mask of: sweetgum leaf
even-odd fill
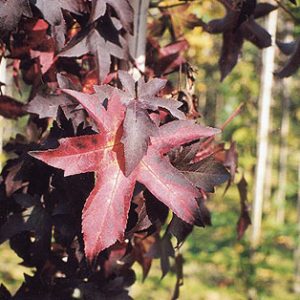
[[[24,108],[24,105],[20,102],[19,102],[8,96],[2,95],[0,95],[0,115],[4,116],[5,118],[14,119],[15,119],[22,116],[26,114],[26,112]]]
[[[14,29],[17,25],[23,15],[27,17],[32,17],[32,13],[29,2],[28,0],[0,0],[0,8],[1,6],[0,15],[0,32],[3,31],[10,31]]]
[[[238,239],[241,239],[249,225],[251,225],[251,220],[249,214],[248,202],[247,197],[247,186],[248,186],[247,182],[243,176],[238,184],[238,189],[240,196],[241,211],[237,226]]]
[[[287,43],[279,41],[276,41],[276,44],[282,53],[286,55],[290,55],[295,51],[296,45],[297,44],[296,41],[287,42]]]
[[[126,116],[124,122],[124,134],[122,140],[124,145],[125,161],[125,174],[128,176],[136,167],[145,154],[147,150],[150,137],[157,135],[157,128],[150,118],[146,109],[156,111],[160,108],[164,108],[170,111],[176,118],[184,119],[185,115],[177,108],[182,105],[182,102],[159,98],[155,96],[165,85],[167,81],[156,78],[145,82],[143,78],[139,79],[136,84],[131,75],[124,71],[119,71],[119,78],[125,91],[107,85],[101,86],[95,86],[95,91],[104,92],[109,97],[114,93],[118,94],[121,100],[127,107]]]
[[[227,9],[224,17],[220,19],[214,19],[207,23],[200,19],[198,21],[196,25],[201,27],[206,31],[213,34],[222,33],[223,37],[222,49],[219,61],[219,66],[221,73],[221,82],[230,73],[237,63],[240,52],[245,38],[259,48],[263,48],[271,46],[271,37],[269,33],[254,20],[256,19],[265,16],[278,7],[272,7],[262,4],[256,4],[255,0],[236,1],[226,0],[218,0]],[[236,7],[236,4],[242,4],[240,8]]]
[[[147,257],[152,258],[160,258],[160,264],[162,272],[162,278],[169,272],[170,268],[170,263],[169,258],[174,256],[175,253],[172,244],[170,237],[171,239],[170,233],[166,233],[161,239],[159,236],[156,236],[156,240],[149,250],[149,251],[146,255]]]
[[[55,118],[57,114],[58,108],[60,105],[62,108],[73,104],[71,100],[66,97],[68,96],[64,95],[49,95],[38,93],[26,106],[26,111],[33,113],[38,114],[40,118],[44,118],[48,117],[51,118]]]
[[[85,243],[85,252],[88,259],[92,259],[97,253],[110,246],[118,239],[122,240],[125,229],[131,196],[133,192],[135,181],[130,178],[125,177],[119,165],[118,159],[122,159],[122,145],[120,142],[120,136],[119,129],[124,117],[124,110],[116,97],[109,102],[107,112],[101,103],[101,99],[97,99],[98,103],[94,102],[95,95],[86,95],[79,92],[64,90],[78,99],[80,96],[80,102],[94,118],[102,133],[100,134],[61,139],[60,146],[56,149],[43,152],[31,152],[31,155],[55,167],[60,168],[65,170],[65,176],[95,171],[96,173],[96,181],[94,189],[89,196],[83,209],[82,222],[82,227]],[[112,223],[108,222],[109,219]]]
[[[251,42],[252,43],[257,47],[261,49],[271,46],[272,42],[272,40],[270,34],[262,27],[252,19],[243,24],[241,29],[243,33],[244,38]]]
[[[63,9],[67,10],[76,14],[80,14],[85,10],[85,6],[83,1],[81,0],[53,0],[51,1],[51,5],[49,5],[49,1],[45,0],[36,0],[35,6],[39,8],[39,9],[42,13],[46,21],[55,26],[59,25],[63,22],[63,18],[62,9]]]
[[[274,10],[278,8],[278,6],[270,4],[271,3],[265,2],[260,2],[262,3],[257,3],[254,13],[254,19],[263,17],[267,15]]]
[[[221,75],[221,81],[223,81],[228,74],[229,74],[237,63],[243,44],[243,38],[240,32],[238,31],[236,32],[228,31],[223,34],[223,41],[220,59],[219,60],[219,64]]]
[[[115,11],[117,15],[120,20],[122,25],[127,32],[132,33],[133,19],[133,11],[131,6],[128,0],[104,0],[100,1],[96,0],[89,0],[92,1],[92,5],[91,20],[94,21],[103,16],[104,16],[105,13],[107,9],[107,4],[111,6]]]
[[[182,173],[184,175],[192,182],[198,187],[202,189],[207,192],[214,192],[214,186],[221,184],[230,179],[230,174],[227,170],[223,165],[212,158],[207,158],[193,164],[183,166],[178,168]]]
[[[298,38],[298,40],[294,43],[296,43],[295,46],[291,47],[293,48],[293,51],[290,57],[286,63],[280,71],[275,72],[275,75],[281,78],[289,77],[290,76],[296,72],[300,66],[300,38]]]
[[[256,8],[257,2],[256,0],[243,0],[242,3],[240,11],[239,18],[237,23],[237,27],[239,26],[245,21],[249,19],[251,15],[253,15],[254,12]]]
[[[82,218],[82,227],[84,238],[86,255],[89,260],[93,259],[99,252],[114,244],[118,240],[123,240],[130,203],[136,181],[145,185],[159,200],[165,204],[180,218],[189,223],[193,223],[198,206],[195,199],[201,195],[195,186],[170,164],[165,154],[173,146],[178,146],[202,137],[214,135],[218,131],[200,126],[188,121],[186,125],[182,127],[182,121],[176,121],[180,132],[184,127],[187,134],[183,136],[183,132],[177,137],[176,125],[172,126],[168,124],[161,127],[157,130],[162,132],[162,138],[153,138],[146,154],[136,168],[127,178],[124,174],[124,150],[121,141],[123,130],[122,126],[125,116],[125,107],[121,103],[118,95],[112,96],[108,102],[107,111],[103,105],[103,95],[99,94],[88,95],[75,91],[63,90],[78,100],[94,120],[98,127],[100,133],[86,136],[81,136],[61,139],[59,148],[50,150],[29,152],[32,156],[52,166],[65,170],[65,176],[95,171],[96,175],[95,185],[84,206]]]
[[[179,217],[183,219],[188,223],[193,223],[197,206],[195,199],[199,194],[197,189],[175,168],[168,162],[166,157],[161,156],[157,150],[149,147],[146,155],[142,160],[138,168],[137,180],[145,185],[153,195],[167,206]],[[185,201],[188,199],[194,199],[191,201]]]
[[[132,101],[139,101],[143,108],[152,110],[156,112],[159,108],[163,108],[167,110],[175,117],[179,119],[185,119],[185,115],[178,108],[183,104],[180,102],[175,100],[165,99],[156,96],[157,93],[166,85],[167,81],[163,79],[155,78],[145,82],[143,78],[140,78],[137,83],[137,88],[135,89],[136,84],[131,76],[127,72],[123,71],[119,71],[119,77],[125,91],[106,85],[99,86],[95,86],[95,90],[104,92],[107,96],[111,96],[113,93],[117,93],[120,97],[122,102],[127,105]]]
[[[124,145],[125,167],[125,172],[126,176],[129,176],[139,163],[147,151],[148,145],[150,140],[150,136],[154,136],[158,131],[158,129],[151,119],[146,111],[142,109],[137,101],[132,101],[127,107],[126,114],[123,127],[124,128],[124,132],[121,140]]]
[[[8,220],[1,226],[0,233],[0,244],[1,244],[8,239],[9,239],[15,235],[25,230],[28,230],[28,228],[26,224],[23,219],[21,214],[16,214],[9,216]]]
[[[113,42],[104,38],[97,29],[93,28],[91,30],[87,29],[83,30],[73,37],[73,38],[59,54],[59,56],[66,57],[79,57],[90,52],[90,53],[94,54],[97,59],[98,68],[99,72],[99,77],[101,82],[103,81],[110,70],[111,60],[111,55],[112,55],[123,60],[126,56],[126,43],[124,39],[120,36],[118,37],[119,45]]]
[[[155,143],[156,148],[162,153],[166,153],[168,152],[177,146],[188,143],[197,139],[211,136],[217,134],[221,132],[218,128],[206,127],[201,125],[195,124],[195,122],[191,120],[175,120],[159,127],[159,135],[151,138],[152,142]]]

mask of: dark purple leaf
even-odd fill
[[[118,36],[119,45],[103,38],[99,31],[95,29],[91,29],[90,31],[84,30],[78,33],[66,46],[59,55],[63,57],[79,57],[85,54],[90,53],[94,54],[97,60],[100,81],[102,82],[110,71],[111,59],[111,55],[112,55],[123,60],[126,56],[126,42],[122,36]]]
[[[173,215],[172,219],[169,225],[168,230],[172,235],[176,237],[177,241],[177,247],[180,247],[186,239],[193,229],[193,225],[187,223],[183,221],[175,215]]]
[[[4,116],[6,118],[13,119],[17,119],[17,118],[25,115],[26,113],[26,111],[24,109],[24,105],[20,102],[19,102],[8,96],[0,95],[0,115]]]
[[[8,217],[7,221],[0,227],[0,244],[1,244],[15,235],[19,233],[29,229],[23,218],[21,214],[16,214],[16,213]]]
[[[147,151],[150,140],[150,136],[156,135],[158,131],[157,127],[150,118],[146,111],[140,107],[139,101],[131,101],[127,108],[123,128],[124,132],[121,140],[124,145],[125,167],[125,175],[129,176],[139,163]]]
[[[295,51],[297,43],[296,42],[296,41],[287,42],[287,43],[279,41],[276,41],[276,43],[281,52],[286,55],[290,55]]]
[[[7,288],[1,283],[0,286],[0,299],[3,300],[9,300],[11,299],[11,295]]]
[[[241,27],[240,28],[242,32],[244,38],[248,40],[254,44],[256,46],[261,49],[264,48],[271,46],[272,42],[271,35],[262,27],[253,20],[252,19],[247,22],[243,23]]]
[[[268,14],[278,8],[278,6],[270,4],[271,3],[265,2],[259,2],[261,3],[257,3],[254,13],[254,17],[255,19],[267,16]]]
[[[165,234],[161,239],[158,235],[156,241],[151,247],[149,251],[146,255],[151,258],[160,258],[160,262],[162,273],[162,278],[169,272],[170,268],[170,260],[169,262],[170,257],[174,257],[174,251],[170,238],[170,234]]]
[[[65,94],[59,95],[52,95],[42,94],[38,93],[26,106],[26,111],[37,114],[41,118],[56,118],[59,105],[63,109],[71,105],[73,105],[73,110],[75,107],[74,102],[71,101]]]
[[[240,197],[241,211],[239,219],[237,225],[237,229],[238,239],[241,239],[249,225],[251,225],[251,220],[249,214],[249,210],[247,196],[247,185],[248,185],[244,177],[244,175],[237,186],[239,191]]]
[[[172,300],[180,299],[179,298],[179,294],[180,288],[183,284],[183,266],[184,260],[182,254],[178,253],[175,257],[175,263],[176,279],[176,283],[172,298]]]
[[[238,29],[236,32],[228,31],[229,32],[224,32],[223,37],[223,41],[221,55],[219,61],[219,65],[221,73],[221,80],[222,82],[225,78],[232,70],[237,63],[239,56],[240,55],[243,43],[243,38],[242,34]]]
[[[16,27],[20,20],[22,16],[23,15],[27,17],[32,17],[32,13],[29,2],[28,0],[0,0],[0,32],[3,31],[10,31],[14,29]]]
[[[46,21],[50,24],[54,26],[57,26],[63,23],[63,18],[62,9],[64,9],[76,14],[80,14],[86,10],[86,6],[82,0],[53,0],[51,1],[51,5],[49,5],[49,1],[45,0],[36,0],[35,6],[40,10],[44,17]]]
[[[17,175],[20,170],[22,166],[23,162],[19,162],[8,169],[8,174],[4,180],[5,186],[6,195],[9,197],[10,196],[16,191],[23,187],[23,186],[27,184],[25,183],[17,177]]]
[[[184,176],[188,178],[193,184],[207,192],[214,192],[214,187],[223,183],[228,180],[229,180],[230,176],[229,172],[227,170],[223,165],[212,158],[207,158],[193,164],[185,165],[178,168]]]
[[[300,38],[298,38],[297,42],[296,40],[296,45],[294,46],[294,50],[290,57],[286,63],[280,71],[275,72],[275,75],[281,78],[289,77],[290,76],[296,72],[300,66]]]
[[[92,5],[91,20],[94,21],[98,19],[104,15],[107,9],[107,4],[111,6],[115,11],[124,29],[128,32],[132,34],[133,20],[133,11],[129,1],[127,0],[104,0],[100,1],[96,0],[89,0],[92,1]]]
[[[242,0],[240,9],[239,18],[237,22],[237,26],[235,27],[238,27],[244,22],[248,20],[253,14],[255,10],[257,2],[256,0]]]

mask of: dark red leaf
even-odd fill
[[[26,185],[26,183],[22,181],[23,180],[17,178],[17,175],[21,168],[23,163],[21,162],[18,163],[8,169],[8,174],[5,179],[5,187],[6,195],[9,197],[16,191]]]
[[[150,141],[150,136],[154,136],[159,132],[157,127],[150,118],[147,112],[143,109],[141,107],[137,101],[132,101],[127,107],[123,128],[124,128],[124,132],[121,140],[124,145],[125,167],[125,175],[128,177],[137,166],[146,153],[148,148],[148,145]]]
[[[174,251],[170,238],[170,234],[166,233],[161,239],[157,234],[156,239],[156,241],[151,247],[148,253],[147,252],[147,257],[152,258],[160,258],[160,262],[162,273],[162,278],[169,272],[170,268],[170,260],[169,262],[170,257],[174,257]]]
[[[241,239],[249,225],[251,225],[251,220],[249,214],[249,210],[247,196],[247,185],[248,185],[244,177],[244,175],[238,184],[238,188],[240,196],[241,210],[241,212],[240,217],[238,221],[237,226],[238,239]]]
[[[184,176],[188,178],[193,184],[207,192],[214,192],[215,185],[219,185],[230,179],[230,175],[226,168],[223,165],[212,158],[207,158],[193,164],[185,165],[178,168]]]
[[[143,280],[145,280],[150,270],[150,269],[152,262],[152,258],[146,255],[152,246],[155,242],[155,240],[154,236],[149,236],[145,238],[143,237],[141,238],[137,237],[134,239],[134,243],[135,247],[133,249],[135,257],[138,263],[142,266],[143,274]]]
[[[32,113],[38,114],[40,118],[56,118],[57,114],[58,108],[60,105],[63,109],[64,108],[70,105],[74,107],[74,103],[65,95],[50,95],[42,94],[38,93],[26,106],[26,111]]]
[[[8,220],[1,226],[0,231],[0,244],[1,244],[15,235],[23,231],[28,230],[28,227],[27,227],[21,214],[15,214],[10,216],[9,216]]]
[[[8,96],[2,95],[0,95],[0,115],[4,116],[6,118],[12,119],[16,119],[26,114],[26,112],[24,108],[24,105],[21,103]]]
[[[133,20],[133,11],[129,1],[127,0],[105,0],[101,1],[95,0],[89,0],[92,1],[92,5],[91,20],[94,21],[103,16],[104,16],[105,13],[107,9],[107,4],[111,6],[115,11],[121,23],[125,30],[132,34]]]
[[[28,0],[0,0],[0,32],[3,31],[10,31],[14,29],[16,27],[20,20],[22,16],[23,15],[27,17],[32,17],[32,13],[29,2]]]
[[[86,10],[85,6],[84,1],[80,0],[53,0],[51,1],[51,5],[49,5],[49,1],[45,0],[36,0],[36,4],[35,5],[42,13],[46,21],[50,23],[51,25],[56,26],[57,26],[63,23],[64,19],[63,18],[62,9],[64,9],[76,14],[80,14]]]
[[[213,129],[205,128],[188,121],[185,126],[179,126],[178,122],[179,132],[184,128],[188,131],[188,135],[178,134],[175,126],[170,123],[161,127],[161,138],[153,138],[147,152],[135,170],[127,178],[124,174],[124,151],[121,141],[125,108],[121,103],[118,96],[113,96],[108,102],[107,111],[102,104],[104,97],[100,94],[89,95],[69,90],[64,91],[75,97],[94,119],[101,133],[92,135],[61,139],[60,146],[56,149],[45,151],[35,151],[30,154],[52,166],[63,169],[66,176],[88,172],[96,172],[96,185],[87,200],[83,210],[82,225],[84,237],[86,257],[90,260],[101,251],[110,246],[117,240],[123,240],[131,198],[136,181],[145,185],[160,201],[164,203],[179,217],[188,223],[193,223],[198,206],[195,199],[200,196],[198,190],[176,169],[170,164],[164,154],[168,151],[170,146],[178,146],[184,143],[192,141],[201,137],[214,135],[217,131]]]
[[[241,51],[244,39],[248,40],[258,47],[261,48],[269,47],[271,44],[271,36],[265,29],[255,22],[254,17],[257,18],[264,16],[271,12],[274,8],[267,5],[256,5],[256,0],[246,0],[234,2],[226,0],[219,0],[226,8],[226,13],[224,17],[220,19],[216,19],[206,23],[203,20],[199,19],[197,25],[202,27],[206,31],[213,34],[222,33],[223,37],[222,52],[219,61],[219,65],[221,73],[221,81],[228,75],[237,63],[239,55]],[[256,17],[255,12],[257,12]]]
[[[104,81],[105,77],[109,73],[111,62],[111,55],[112,55],[123,60],[126,56],[126,43],[124,39],[120,35],[119,37],[120,46],[110,41],[105,39],[96,29],[92,29],[89,31],[85,30],[78,33],[66,46],[60,53],[59,56],[66,57],[79,57],[85,54],[90,53],[94,54],[97,60],[100,82]]]
[[[184,114],[177,108],[183,104],[178,101],[159,98],[155,96],[166,84],[166,80],[155,78],[147,82],[146,83],[142,77],[137,83],[137,89],[136,84],[132,77],[126,71],[119,71],[119,77],[125,91],[107,85],[99,86],[95,86],[95,91],[104,92],[109,97],[114,93],[120,96],[121,100],[127,107],[124,123],[124,134],[121,141],[124,143],[125,163],[125,174],[128,175],[134,170],[147,150],[150,137],[153,137],[157,135],[157,130],[156,126],[150,117],[146,109],[156,111],[160,108],[164,108],[170,111],[175,117],[183,119],[185,118]]]
[[[221,80],[222,82],[225,78],[232,70],[237,63],[239,56],[240,55],[243,43],[243,37],[239,29],[235,32],[229,31],[224,33],[223,36],[223,41],[221,55],[219,61],[219,65],[221,73]]]
[[[183,266],[184,260],[182,254],[178,253],[177,253],[175,257],[175,261],[176,279],[176,283],[172,298],[172,300],[175,300],[179,298],[179,294],[180,288],[183,284]]]
[[[168,230],[172,235],[176,237],[177,241],[177,247],[180,247],[186,239],[193,229],[193,225],[186,223],[180,219],[175,215],[173,215],[172,219],[169,225]]]
[[[230,148],[227,150],[226,151],[226,155],[224,163],[224,166],[228,167],[230,171],[231,179],[229,180],[233,181],[235,176],[236,171],[237,173],[238,159],[238,153],[236,148],[236,144],[235,142],[231,142]]]

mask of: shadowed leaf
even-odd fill
[[[12,119],[16,119],[26,114],[26,112],[24,108],[24,105],[21,103],[8,96],[0,95],[0,115],[4,116],[6,118]]]
[[[193,164],[182,166],[184,167],[179,167],[179,169],[183,175],[189,179],[193,184],[207,192],[214,192],[214,187],[221,184],[230,179],[230,175],[226,168],[223,165],[212,158],[207,158]]]
[[[244,177],[244,175],[237,186],[238,186],[239,193],[240,197],[241,211],[240,217],[237,224],[237,229],[238,239],[241,239],[249,225],[251,225],[251,220],[249,214],[248,202],[247,197],[247,185],[248,185]]]

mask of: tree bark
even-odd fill
[[[5,58],[2,58],[0,64],[0,82],[4,83],[5,85],[6,81],[6,62]],[[0,117],[0,157],[2,158],[3,149],[3,145],[4,127],[4,119],[1,115]],[[5,86],[2,86],[1,89],[2,93],[5,94]],[[0,160],[0,172],[2,169],[2,160]]]
[[[133,36],[128,36],[129,46],[129,52],[135,63],[135,66],[131,70],[133,76],[135,80],[139,79],[141,72],[145,72],[146,50],[146,45],[147,21],[147,17],[150,0],[134,0],[131,2],[134,12],[134,32]]]
[[[277,210],[276,215],[276,223],[281,226],[284,222],[285,216],[285,202],[286,194],[287,178],[286,180],[287,174],[288,146],[289,121],[289,110],[290,102],[288,88],[288,79],[282,81],[282,86],[283,88],[282,115],[280,133],[280,144],[279,165],[278,186],[278,190],[275,201],[276,206]]]
[[[266,168],[268,153],[268,139],[270,119],[270,111],[272,92],[273,78],[274,62],[275,48],[274,45],[263,51],[263,64],[261,78],[261,84],[259,102],[258,133],[257,131],[257,162],[255,174],[254,200],[253,203],[253,214],[252,218],[253,222],[252,230],[251,243],[254,248],[259,244],[261,233],[262,210],[263,206],[263,197],[265,182]],[[277,17],[277,9],[268,15],[266,30],[274,37],[276,33]]]
[[[298,155],[298,187],[297,206],[297,232],[298,236],[297,237],[295,250],[294,255],[295,270],[294,285],[294,291],[296,294],[300,294],[300,155]]]

